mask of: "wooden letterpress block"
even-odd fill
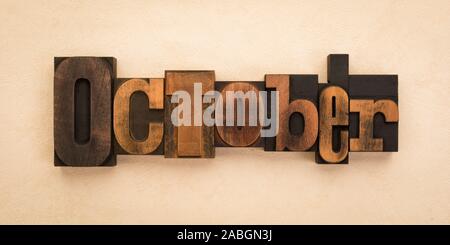
[[[214,71],[166,71],[165,76],[166,81],[165,88],[165,143],[164,151],[165,157],[171,158],[182,157],[192,157],[211,158],[215,156],[214,141],[214,126],[209,126],[203,125],[203,111],[211,104],[202,103],[203,95],[208,91],[214,90],[214,86],[215,78]],[[190,117],[188,125],[183,124],[178,126],[174,125],[171,117],[173,113],[181,115],[182,113],[183,121],[187,115]],[[194,83],[201,84],[201,90],[199,94],[195,94]],[[186,103],[190,107],[189,111],[182,111],[178,108]],[[185,94],[190,96],[187,98],[175,93],[181,90]],[[172,100],[177,101],[177,103],[171,103]],[[197,107],[202,108],[202,110],[196,110]]]
[[[112,129],[112,100],[113,82],[116,77],[116,58],[106,57],[55,57],[54,86],[54,138],[55,166],[111,166],[116,164],[116,157],[113,150]]]
[[[318,75],[266,75],[266,85],[268,91],[275,90],[279,91],[279,104],[278,108],[279,124],[278,133],[276,137],[269,137],[265,138],[265,151],[314,151],[316,147],[316,143],[318,131],[317,93],[318,85]],[[271,102],[269,100],[267,112],[270,111]],[[274,99],[270,97],[270,100]]]
[[[319,115],[320,120],[319,125],[319,136],[318,143],[319,147],[316,151],[316,163],[348,163],[348,121],[349,101],[347,92],[349,85],[349,58],[347,54],[330,54],[327,59],[327,84],[319,84]],[[330,131],[327,123],[328,119],[332,122]],[[322,95],[325,90],[329,91]],[[320,101],[322,97],[322,105]]]
[[[320,86],[319,107],[319,130],[318,153],[316,153],[316,161],[319,163],[348,163],[348,146],[349,142],[348,138],[348,126],[349,122],[348,113],[348,107],[349,101],[347,93],[344,89],[338,86],[328,85],[330,86]]]
[[[350,114],[350,151],[398,151],[398,123],[399,119],[398,112],[398,79],[397,75],[350,75],[349,80]]]
[[[215,88],[220,93],[223,99],[222,115],[217,115],[216,119],[220,119],[223,126],[216,126],[215,134],[215,146],[223,147],[227,146],[236,147],[261,147],[264,145],[264,141],[260,136],[261,126],[258,119],[259,112],[258,107],[259,91],[264,91],[265,87],[264,82],[229,82],[215,81]],[[233,111],[233,116],[234,126],[226,126],[227,112],[227,106],[230,106]],[[240,102],[243,106],[245,113],[238,115],[237,107]],[[238,127],[238,121],[240,116],[243,116],[244,125]],[[232,100],[233,104],[227,105],[226,102],[228,97],[227,92],[229,96],[233,96],[233,98],[229,98],[230,102]],[[256,125],[251,127],[250,123],[251,120],[256,121]],[[238,97],[242,94],[242,98]]]
[[[116,80],[114,104],[114,114],[113,123],[116,140],[115,144],[116,154],[143,154],[162,155],[163,151],[164,115],[164,79],[160,78],[143,79],[137,78],[129,79],[122,78]]]

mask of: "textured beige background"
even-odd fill
[[[450,37],[450,1],[217,1],[10,1],[0,0],[0,223],[162,223],[166,224],[257,223],[288,224],[299,223],[379,223],[383,224],[450,223],[450,153],[449,149]],[[330,53],[350,53],[350,73],[399,73],[400,123],[400,153],[352,153],[349,165],[316,165],[313,153],[265,152],[261,149],[217,149],[216,158],[211,160],[176,160],[155,156],[119,156],[117,168],[53,168],[53,57],[85,55],[100,56],[115,56],[118,60],[118,76],[123,77],[162,77],[165,69],[215,69],[217,80],[262,80],[265,73],[317,73],[322,83],[326,80],[326,56]]]

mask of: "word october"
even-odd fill
[[[315,151],[317,163],[348,163],[349,151],[370,152],[398,152],[398,75],[349,75],[349,57],[345,54],[330,54],[327,60],[327,83],[318,83],[318,75],[292,74],[266,74],[264,81],[215,81],[215,71],[165,71],[165,78],[116,78],[116,59],[111,57],[55,57],[54,86],[54,166],[115,166],[117,154],[163,155],[167,158],[211,158],[215,156],[215,147],[260,147],[267,151]]]

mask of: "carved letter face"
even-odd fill
[[[340,132],[340,146],[338,150],[334,152],[333,145],[333,127],[342,126],[348,126],[348,97],[346,91],[337,86],[330,86],[322,90],[319,99],[320,110],[319,129],[319,151],[321,158],[330,163],[338,163],[344,160],[348,154],[348,129],[342,129]]]
[[[215,75],[213,71],[166,71],[166,87],[165,102],[166,106],[165,113],[165,157],[214,157],[214,127],[202,125],[202,120],[203,110],[210,104],[202,104],[203,96],[207,91],[214,90]],[[178,127],[174,126],[171,120],[172,110],[176,109],[176,104],[171,104],[171,97],[176,95],[177,90],[184,91],[191,95],[191,121],[189,126],[183,125]],[[199,91],[196,93],[195,84],[202,85],[197,87]]]
[[[256,143],[259,139],[261,127],[258,121],[258,105],[259,89],[250,82],[228,82],[221,90],[221,95],[227,103],[223,104],[223,116],[220,118],[223,122],[222,126],[218,126],[216,127],[218,135],[223,142],[227,146],[241,147],[250,146]],[[231,121],[234,124],[231,126],[227,126],[227,121]],[[238,124],[243,122],[243,125]]]
[[[115,156],[112,150],[112,95],[112,87],[115,76],[115,59],[111,58],[89,57],[74,57],[70,58],[55,58],[55,64],[54,87],[54,123],[55,165],[84,166],[115,165]]]
[[[318,83],[318,75],[308,74],[266,74],[264,81],[215,81],[214,71],[165,71],[165,78],[116,78],[116,62],[114,58],[104,57],[55,57],[54,94],[54,160],[55,166],[115,166],[116,154],[140,154],[163,155],[167,158],[193,157],[198,158],[214,158],[216,147],[264,147],[264,151],[315,151],[316,163],[349,163],[349,152],[382,151],[389,152],[398,151],[399,108],[397,75],[349,75],[349,56],[345,54],[330,54],[327,59],[327,83]]]
[[[279,99],[278,110],[279,120],[278,124],[279,126],[278,135],[273,138],[267,138],[265,144],[265,150],[271,150],[282,151],[286,150],[295,151],[306,151],[313,150],[318,134],[318,114],[316,105],[318,85],[316,75],[266,75],[266,87],[270,89],[276,89],[279,93]],[[273,143],[275,138],[275,148]]]
[[[163,130],[164,126],[163,121],[157,122],[152,122],[148,123],[148,132],[146,138],[143,140],[138,140],[135,134],[131,128],[131,121],[134,120],[144,121],[145,115],[136,115],[137,117],[131,117],[130,114],[131,103],[130,103],[132,95],[138,92],[143,92],[147,97],[148,102],[145,108],[152,109],[163,109],[164,85],[164,79],[150,79],[149,82],[142,79],[130,79],[124,81],[119,87],[116,93],[114,101],[114,130],[117,142],[123,150],[130,154],[148,154],[154,152],[162,142],[163,136]],[[140,105],[141,107],[146,105]]]
[[[378,100],[376,103],[372,100],[350,100],[350,112],[359,112],[359,138],[350,138],[350,151],[383,151],[383,138],[374,138],[373,132],[374,124],[374,118],[376,113],[381,113],[384,117],[386,122],[398,122],[398,108],[396,103],[390,100]]]
[[[350,151],[380,151],[389,152],[398,150],[398,79],[397,75],[350,75],[349,78],[350,115],[350,123],[349,127],[350,137]]]

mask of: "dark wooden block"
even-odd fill
[[[54,88],[54,160],[55,166],[112,166],[116,164],[116,157],[113,150],[112,129],[112,102],[113,82],[116,77],[116,59],[111,57],[55,57]]]
[[[260,136],[261,127],[258,118],[259,113],[258,110],[258,101],[256,101],[257,110],[256,112],[257,126],[249,126],[249,106],[248,98],[245,99],[245,126],[237,126],[237,120],[235,120],[235,126],[226,126],[225,119],[226,121],[226,91],[241,91],[245,93],[253,90],[256,95],[257,100],[259,97],[259,91],[265,91],[265,86],[264,82],[250,81],[243,82],[235,81],[215,81],[215,90],[221,93],[223,100],[223,115],[222,117],[224,126],[215,126],[215,147],[264,147],[264,140]],[[234,109],[235,118],[237,118],[237,110]],[[235,108],[238,102],[235,98]]]
[[[330,54],[327,58],[327,79],[329,84],[331,84],[342,87],[344,90],[348,91],[349,85],[349,55],[347,54]]]
[[[367,129],[368,138],[358,144],[363,144],[363,147],[356,147],[355,143],[351,144],[351,151],[377,151],[394,152],[398,151],[398,75],[349,75],[349,96],[353,104],[359,101],[373,101],[374,105],[379,105],[384,100],[390,101],[393,103],[386,102],[384,109],[385,114],[379,111],[377,112],[373,111],[374,107],[366,103],[365,111],[361,112],[350,112],[350,141],[357,142],[353,139],[359,138],[361,131],[366,132]],[[381,139],[382,148],[373,146],[373,142]],[[363,123],[360,122],[361,118],[361,114],[366,116]]]
[[[165,76],[165,133],[164,154],[166,158],[189,157],[211,158],[215,156],[214,139],[214,126],[207,126],[203,124],[202,116],[204,111],[211,104],[202,103],[203,107],[202,111],[196,113],[193,107],[194,101],[194,83],[202,83],[202,97],[208,91],[214,90],[214,86],[215,78],[214,71],[166,71]],[[187,91],[191,96],[191,126],[180,126],[176,127],[171,120],[172,111],[179,105],[170,102],[174,93],[179,90]],[[201,120],[202,126],[195,126],[195,117],[201,113],[198,118]]]
[[[164,148],[163,140],[164,126],[164,79],[160,78],[118,78],[115,83],[114,118],[115,144],[115,148],[116,154],[137,154],[162,155]]]

